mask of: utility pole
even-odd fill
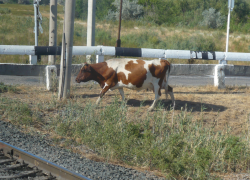
[[[234,0],[228,0],[228,14],[227,27],[227,31],[226,46],[226,55],[228,51],[229,41],[229,37],[230,23],[230,14],[234,7]],[[224,63],[227,64],[226,60]]]
[[[38,32],[39,34],[38,27],[38,13],[39,9],[38,11],[39,5],[39,0],[35,0],[33,6],[34,4],[34,19],[35,25],[34,29],[35,37],[35,46],[38,46]]]
[[[50,17],[49,34],[49,46],[57,46],[57,0],[50,0]],[[48,58],[48,64],[50,65],[54,65],[56,60],[56,55],[49,55]]]
[[[41,25],[42,23],[42,16],[40,12],[39,11],[39,2],[42,0],[33,0],[34,12],[34,19],[35,25],[34,29],[35,37],[35,46],[38,46],[38,41],[39,29],[42,34],[43,32],[43,30]],[[36,55],[30,55],[29,58],[30,64],[37,64],[37,60],[40,59],[40,56],[37,57]]]
[[[121,29],[121,24],[122,10],[122,6],[123,0],[120,0],[120,8],[119,21],[118,34],[118,38],[116,42],[116,47],[121,47],[120,33]]]
[[[70,90],[71,70],[72,59],[73,41],[74,26],[75,6],[75,0],[65,0],[65,11],[64,22],[65,38],[64,37],[64,31],[63,34],[63,39],[65,39],[65,43],[66,44],[61,45],[63,46],[65,45],[65,52],[66,50],[65,57],[66,61],[65,64],[61,61],[60,77],[59,82],[59,94],[58,98],[60,99],[61,97],[64,99],[68,98],[70,94]],[[64,51],[62,47],[62,60],[63,60]]]
[[[87,26],[87,46],[94,46],[95,44],[95,18],[96,4],[96,0],[88,0],[88,9]],[[90,63],[91,63],[91,55],[87,55],[86,58],[87,62]]]

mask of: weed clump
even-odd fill
[[[215,125],[212,127],[204,127],[202,119],[194,121],[188,111],[184,110],[175,117],[174,124],[172,124],[169,114],[170,112],[159,106],[154,114],[147,114],[146,118],[134,117],[141,120],[139,123],[134,123],[127,115],[127,107],[125,102],[120,103],[116,98],[113,102],[102,109],[96,109],[92,103],[88,102],[84,108],[78,103],[73,104],[69,103],[59,113],[54,124],[55,131],[60,135],[82,140],[81,142],[93,149],[107,159],[116,159],[131,165],[143,166],[152,169],[157,169],[167,174],[168,178],[201,179],[206,179],[213,178],[212,172],[236,172],[248,169],[247,162],[250,160],[248,143],[245,137],[241,137],[230,135],[230,129],[215,131]]]
[[[15,87],[17,86],[5,85],[4,83],[0,82],[0,93],[9,92],[16,92],[19,90]]]
[[[32,112],[28,105],[29,104],[23,103],[17,100],[13,100],[5,97],[1,97],[0,100],[0,112],[2,112],[2,115],[14,124],[21,125],[29,125],[27,126],[33,125],[32,116]]]

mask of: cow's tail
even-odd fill
[[[165,89],[169,88],[168,87],[168,83],[170,71],[170,66],[169,64],[168,68],[165,78],[166,84],[165,85]]]

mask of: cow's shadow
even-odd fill
[[[93,98],[98,97],[101,95],[99,94],[84,94],[80,95],[76,95],[73,97],[80,98]],[[109,97],[110,96],[114,96],[111,94],[105,94],[105,96]]]
[[[174,92],[174,94],[229,94],[228,92]],[[245,94],[245,92],[241,91],[237,91],[239,92],[230,92],[230,94],[241,94]]]
[[[227,108],[224,106],[217,105],[200,102],[187,101],[175,100],[175,110],[181,110],[185,108],[186,106],[188,111],[197,112],[201,112],[201,110],[204,112],[209,112],[213,111],[216,112],[220,111],[221,112],[226,110]],[[126,99],[127,101],[127,105],[129,106],[136,107],[140,107],[151,106],[153,102],[153,100],[143,100],[145,101],[134,99]],[[157,105],[161,105],[162,107],[168,109],[169,111],[172,107],[172,101],[170,100],[160,100],[162,99],[158,100]],[[84,94],[76,97],[80,98],[95,98],[99,97],[99,94]],[[108,96],[115,96],[112,94],[105,94],[106,98]],[[110,102],[106,103],[109,104],[110,104]],[[118,101],[122,101],[121,99]]]
[[[226,110],[227,108],[224,106],[217,105],[205,103],[200,102],[184,101],[179,100],[175,100],[175,110],[180,110],[185,109],[186,106],[188,111],[197,112],[201,112],[201,111],[205,112],[209,112],[213,111],[216,112],[220,111],[221,112]],[[142,101],[134,99],[130,99],[127,101],[127,105],[136,107],[145,106],[151,106],[153,102],[153,100],[148,100]],[[160,100],[156,103],[161,106],[168,109],[169,110],[172,106],[172,101],[170,100]]]
[[[97,94],[83,94],[75,97],[80,98],[91,98],[98,97],[101,95]]]

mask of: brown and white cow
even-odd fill
[[[170,63],[166,60],[160,59],[152,60],[144,61],[146,60],[130,59],[111,59],[104,62],[93,64],[84,64],[76,78],[76,82],[86,82],[90,80],[93,80],[99,83],[102,89],[99,97],[95,104],[98,104],[105,93],[109,90],[119,89],[121,96],[124,101],[124,93],[123,88],[127,88],[132,89],[139,91],[143,89],[148,89],[152,90],[155,94],[155,98],[152,105],[150,106],[149,111],[153,110],[155,106],[157,101],[161,95],[161,89],[165,89],[166,97],[169,93],[174,107],[175,101],[172,89],[168,84],[168,80],[170,69]]]

